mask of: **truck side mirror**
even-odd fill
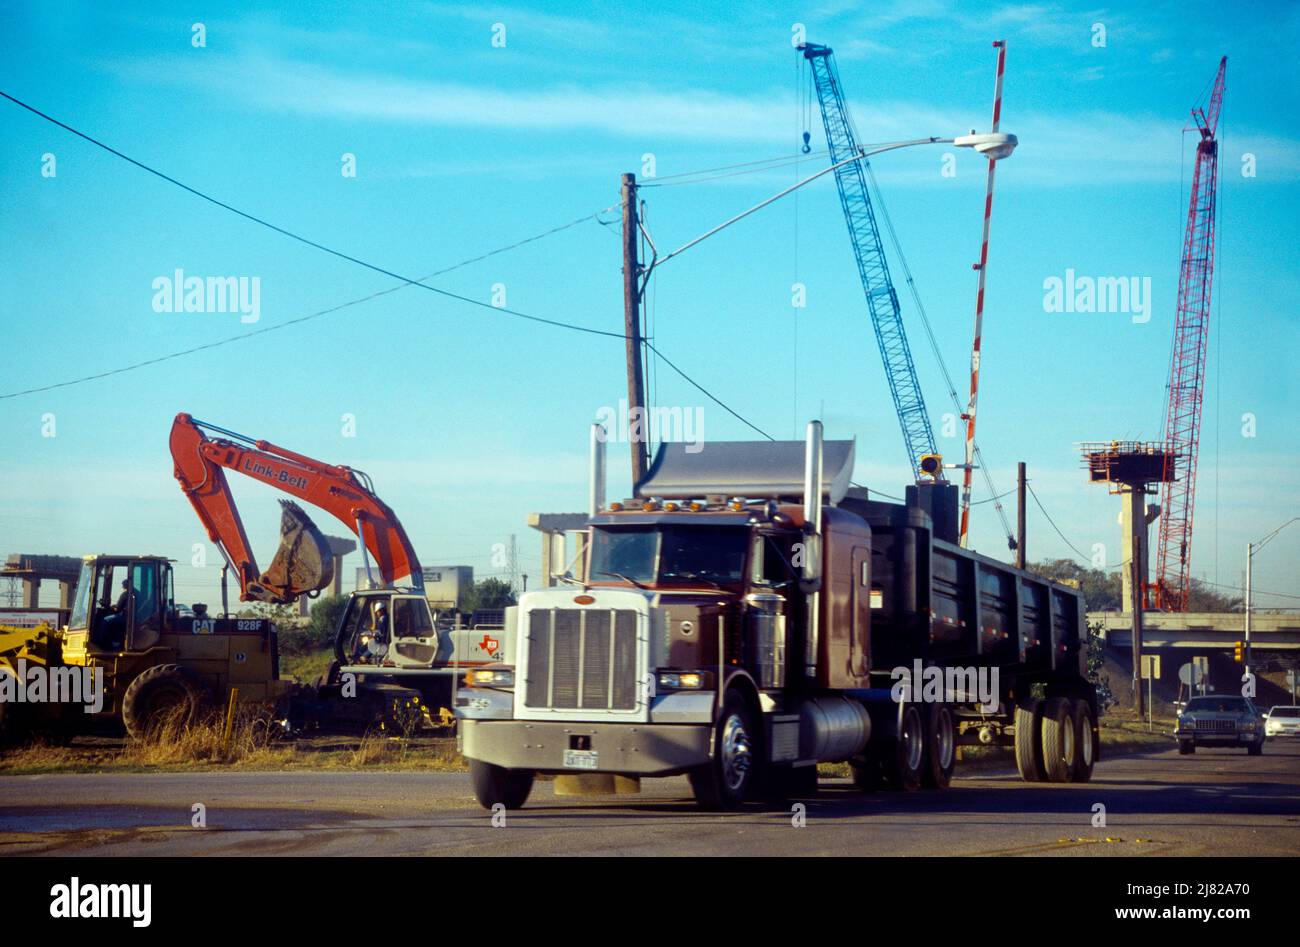
[[[820,592],[822,573],[822,551],[821,534],[805,528],[799,552],[800,580],[800,589],[805,594]]]

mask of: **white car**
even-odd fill
[[[1300,706],[1273,706],[1269,712],[1265,714],[1265,734],[1267,738],[1284,737],[1300,737]]]

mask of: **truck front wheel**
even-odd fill
[[[758,775],[759,753],[756,718],[748,702],[736,690],[727,693],[715,728],[713,757],[710,762],[691,771],[688,776],[696,801],[701,807],[712,810],[735,809],[752,797]]]
[[[482,807],[490,810],[498,803],[508,810],[522,809],[530,793],[534,779],[534,773],[524,770],[512,770],[478,760],[470,760],[470,776],[475,797]]]

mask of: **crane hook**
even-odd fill
[[[802,152],[807,155],[811,150],[810,141],[810,132],[805,130],[802,134],[803,141]]]

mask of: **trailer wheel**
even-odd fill
[[[196,720],[207,702],[206,690],[179,664],[163,664],[149,668],[136,677],[127,688],[122,698],[122,718],[128,733],[134,740],[144,740],[166,715],[176,713],[180,726],[187,727]]]
[[[691,771],[688,776],[697,803],[705,809],[722,810],[738,808],[752,796],[758,779],[757,768],[761,757],[755,716],[748,701],[736,690],[727,692],[715,729],[714,756],[708,763]]]
[[[498,803],[508,810],[521,809],[526,802],[534,782],[534,773],[526,770],[512,770],[478,760],[470,760],[470,772],[472,788],[477,801],[485,809],[491,810]]]
[[[1049,782],[1069,782],[1075,755],[1075,720],[1071,701],[1061,696],[1047,700],[1042,719],[1042,749],[1044,768]]]
[[[948,704],[936,703],[930,705],[926,730],[926,758],[923,776],[925,785],[929,788],[944,789],[949,788],[956,761],[956,732],[955,719],[951,708]]]
[[[926,730],[919,706],[915,704],[906,704],[902,710],[897,737],[886,742],[882,750],[882,778],[888,788],[905,791],[915,791],[921,787],[927,762]]]
[[[1089,701],[1079,699],[1075,704],[1075,724],[1074,757],[1071,770],[1070,781],[1079,783],[1088,782],[1091,778],[1095,764],[1098,739],[1097,727]]]
[[[1042,752],[1041,737],[1043,704],[1040,700],[1030,699],[1017,705],[1014,713],[1015,733],[1015,752],[1017,768],[1022,779],[1027,782],[1042,782],[1046,777]]]

